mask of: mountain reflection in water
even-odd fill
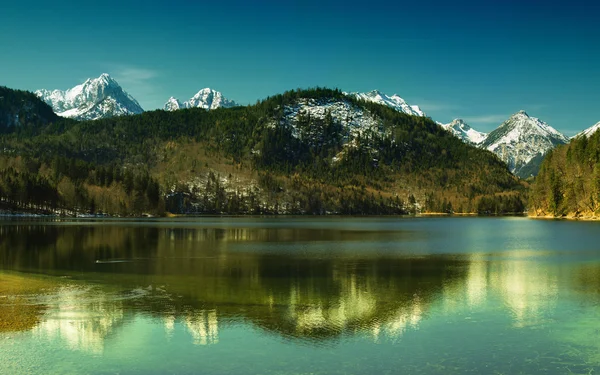
[[[498,255],[480,252],[460,254],[414,254],[410,244],[420,240],[419,234],[409,231],[372,231],[308,228],[221,228],[91,224],[73,225],[23,224],[0,225],[0,268],[7,272],[36,273],[67,277],[63,285],[27,297],[38,313],[34,327],[22,325],[41,339],[61,339],[70,349],[102,354],[107,338],[118,334],[128,323],[142,318],[160,322],[167,337],[177,334],[177,327],[183,328],[195,345],[214,345],[221,341],[220,330],[227,325],[247,322],[264,331],[287,339],[316,344],[354,335],[366,335],[375,340],[400,338],[406,330],[416,329],[434,307],[448,313],[485,306],[490,299],[498,299],[505,307],[515,328],[544,324],[546,313],[554,307],[563,287],[568,287],[590,295],[597,300],[600,270],[597,262],[584,269],[533,261],[531,252],[515,250]]]

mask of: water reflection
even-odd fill
[[[185,319],[185,324],[188,331],[193,338],[193,343],[196,345],[208,345],[217,344],[219,341],[218,334],[219,330],[218,323],[218,318],[216,310],[212,310],[208,311],[204,310],[198,310],[187,313]]]
[[[497,299],[514,327],[518,329],[544,324],[561,295],[572,297],[573,291],[598,301],[600,266],[596,263],[579,265],[543,262],[537,259],[541,254],[532,250],[497,253],[430,254],[416,256],[409,251],[415,232],[325,230],[314,228],[177,228],[154,226],[81,225],[40,225],[0,225],[0,267],[6,270],[33,271],[69,277],[71,284],[60,288],[49,296],[39,295],[32,305],[37,306],[35,324],[24,327],[42,340],[62,340],[68,348],[99,354],[104,351],[107,338],[119,334],[127,322],[139,317],[155,319],[163,325],[166,337],[172,338],[182,329],[196,346],[215,345],[222,341],[220,331],[229,324],[248,322],[272,335],[314,343],[355,335],[365,335],[376,341],[384,339],[399,340],[407,331],[416,329],[432,312],[450,314],[466,309],[484,309]]]
[[[123,323],[124,314],[123,301],[95,288],[63,287],[56,294],[51,296],[51,300],[46,303],[49,307],[43,320],[33,331],[34,335],[40,339],[51,341],[58,339],[64,341],[67,347],[73,350],[79,350],[96,354],[101,354],[104,349],[104,340]]]
[[[544,322],[546,313],[553,310],[556,306],[560,291],[561,282],[569,281],[571,275],[580,271],[569,265],[554,265],[529,259],[522,259],[515,250],[502,255],[510,255],[510,259],[492,259],[486,254],[472,254],[468,256],[467,275],[464,284],[454,285],[450,288],[446,288],[444,302],[448,311],[460,308],[468,307],[472,309],[477,307],[481,307],[488,303],[490,299],[497,299],[505,306],[505,310],[509,314],[515,327],[533,326]],[[571,289],[563,290],[568,295]],[[570,287],[562,283],[563,287]]]

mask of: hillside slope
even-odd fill
[[[523,188],[502,162],[490,153],[465,144],[427,118],[407,115],[382,105],[346,96],[340,90],[312,89],[288,92],[267,99],[253,106],[210,110],[192,108],[171,112],[159,110],[138,115],[48,126],[42,135],[25,139],[6,136],[4,141],[16,153],[37,163],[28,173],[44,176],[51,187],[56,186],[66,177],[76,188],[78,206],[102,211],[140,214],[146,206],[158,211],[162,207],[173,212],[225,213],[288,213],[395,214],[419,211],[470,212],[522,211],[523,205],[519,198]],[[156,201],[155,182],[159,185],[160,199]],[[74,166],[61,167],[63,159]]]
[[[38,128],[47,124],[58,121],[59,119],[50,106],[43,102],[33,93],[19,90],[15,90],[0,86],[0,133],[8,133],[20,128]]]
[[[541,165],[540,171],[532,187],[530,194],[530,216],[549,216],[560,217],[564,216],[577,217],[600,217],[600,133],[597,132],[588,137],[576,137],[567,145],[560,146],[548,153]]]

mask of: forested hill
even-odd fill
[[[600,132],[596,132],[588,138],[584,135],[576,137],[569,144],[558,147],[546,156],[541,166],[540,171],[530,191],[530,215],[539,216],[549,216],[560,217],[564,216],[577,217],[597,217],[600,213]]]
[[[195,108],[168,112],[160,110],[137,115],[83,122],[58,120],[44,127],[36,134],[17,132],[2,136],[3,155],[0,161],[0,193],[5,206],[40,209],[132,215],[167,211],[187,213],[284,213],[397,214],[417,211],[472,212],[492,213],[523,211],[521,196],[523,187],[502,162],[489,152],[466,145],[427,118],[406,115],[384,106],[351,98],[337,90],[317,89],[295,90],[266,99],[251,106],[208,111]],[[36,189],[45,191],[43,199]]]
[[[30,92],[9,89],[0,85],[0,133],[7,133],[14,132],[18,127],[23,131],[32,131],[40,127],[59,120],[59,117],[55,114],[50,106],[38,99],[36,95]]]

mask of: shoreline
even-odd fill
[[[600,216],[577,216],[569,215],[563,216],[541,215],[527,215],[527,217],[532,219],[547,220],[557,220],[580,221],[600,221]]]
[[[454,213],[432,212],[401,215],[359,214],[353,215],[331,214],[316,215],[310,214],[229,214],[225,213],[221,214],[181,214],[165,213],[164,215],[150,216],[122,216],[100,215],[83,214],[73,215],[41,214],[28,213],[24,212],[14,213],[0,212],[0,219],[15,219],[19,218],[26,219],[63,219],[67,220],[72,219],[172,219],[174,220],[186,218],[213,218],[218,217],[222,218],[231,217],[279,217],[281,218],[292,217],[387,217],[418,218],[437,217],[480,217],[484,218],[491,217],[522,217],[537,218],[524,213],[487,214],[469,213]],[[542,217],[548,219],[556,219],[553,217]]]

